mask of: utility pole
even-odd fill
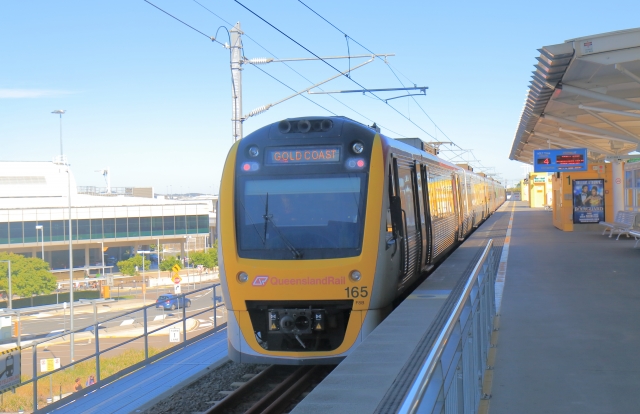
[[[232,124],[233,128],[232,132],[234,141],[235,142],[243,138],[242,89],[242,68],[243,56],[241,36],[242,33],[239,21],[230,31],[230,35],[232,86],[232,96],[233,100],[232,117]]]

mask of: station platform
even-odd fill
[[[597,414],[638,412],[640,405],[640,329],[637,321],[640,314],[640,249],[634,249],[635,240],[623,236],[618,240],[601,235],[602,231],[577,232],[562,232],[551,225],[551,212],[526,207],[525,203],[517,202],[515,209],[502,303],[499,313],[495,360],[493,374],[488,413],[492,414],[589,413]]]
[[[640,249],[634,249],[635,240],[623,237],[618,240],[601,235],[602,231],[562,232],[552,225],[552,211],[529,208],[526,202],[507,202],[483,224],[405,301],[295,409],[292,413],[397,413],[408,384],[412,381],[416,370],[413,359],[433,328],[438,325],[437,314],[451,290],[489,238],[494,240],[493,254],[502,258],[496,286],[498,312],[489,364],[483,391],[492,396],[480,404],[480,414],[603,413],[637,412],[640,405],[640,357],[640,330],[635,320],[640,313]]]
[[[207,335],[179,350],[134,372],[95,390],[51,412],[68,413],[129,413],[143,410],[149,408],[167,396],[169,391],[181,388],[209,373],[217,366],[227,362],[227,329],[223,328],[217,332]],[[48,412],[46,408],[40,411]]]

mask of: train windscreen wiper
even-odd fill
[[[269,212],[268,208],[269,194],[266,192],[265,213],[263,216],[264,220],[264,239],[266,240],[267,236],[267,232],[268,222],[270,222],[282,240],[293,255],[294,259],[302,259],[303,255],[299,250],[295,248],[283,234],[273,220],[272,216]]]

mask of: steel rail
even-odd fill
[[[302,377],[314,368],[314,366],[301,366],[268,393],[244,413],[247,414],[260,414],[275,401],[279,399],[282,395],[288,392],[294,384],[298,383]]]
[[[317,372],[320,368],[320,366],[316,365],[305,373],[298,381],[287,389],[274,401],[262,411],[262,414],[276,414],[280,413],[297,397],[308,387]]]
[[[271,365],[253,377],[243,385],[228,395],[223,399],[207,410],[202,414],[210,414],[225,413],[232,405],[236,404],[249,393],[249,390],[253,388],[269,377],[277,367],[275,365]]]

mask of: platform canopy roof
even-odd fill
[[[629,158],[628,154],[633,153],[640,143],[640,29],[631,29],[568,40],[564,43],[541,47],[524,107],[511,150],[510,159],[532,164],[534,149],[587,148],[590,162]]]

